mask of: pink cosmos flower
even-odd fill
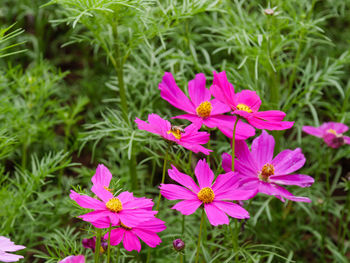
[[[346,144],[350,144],[350,137],[342,135],[347,131],[348,131],[348,126],[342,123],[330,122],[325,122],[327,123],[323,123],[320,127],[307,126],[303,126],[302,130],[307,133],[314,136],[321,138],[323,138],[324,142],[329,146],[333,148],[338,148],[343,145]]]
[[[169,121],[163,119],[156,114],[148,114],[148,123],[137,118],[135,121],[138,125],[138,128],[159,135],[165,139],[169,141],[173,141],[187,149],[192,151],[196,153],[201,152],[207,155],[212,151],[205,148],[200,144],[206,144],[209,140],[210,135],[206,132],[198,132],[199,127],[194,124],[189,125],[183,130],[180,128],[171,125]]]
[[[130,227],[121,223],[120,227],[112,230],[110,238],[111,245],[116,246],[122,241],[124,248],[128,251],[136,250],[136,251],[140,252],[141,248],[141,244],[139,238],[145,242],[148,246],[153,248],[160,244],[161,240],[156,233],[160,232],[166,229],[165,222],[157,218],[153,218],[153,219],[140,223],[134,227]],[[104,239],[108,239],[109,233],[105,233]]]
[[[107,189],[107,191],[112,178],[112,175],[108,168],[103,165],[104,164],[99,164],[94,175],[91,179],[93,185],[97,185],[95,184],[101,185]]]
[[[220,101],[230,107],[232,113],[240,116],[246,119],[250,124],[256,128],[260,129],[273,130],[282,130],[291,128],[295,122],[282,121],[286,115],[284,112],[276,110],[264,111],[258,111],[260,107],[261,103],[260,97],[253,91],[248,90],[244,90],[238,93],[235,93],[234,88],[232,84],[228,82],[225,71],[218,73],[214,72],[214,77],[213,84],[210,89],[213,96]]]
[[[0,236],[0,261],[3,262],[15,262],[23,258],[23,256],[7,253],[8,252],[14,252],[25,248],[25,246],[19,245],[15,245],[15,243],[10,240],[10,239],[3,236]]]
[[[308,187],[312,185],[314,181],[312,177],[302,174],[290,174],[302,167],[305,162],[305,158],[300,148],[293,150],[285,150],[281,152],[274,158],[273,158],[275,139],[264,130],[261,135],[252,141],[251,151],[250,151],[245,141],[238,141],[236,145],[236,152],[235,169],[241,179],[240,183],[243,189],[255,189],[262,193],[275,196],[284,202],[284,198],[294,201],[303,202],[311,202],[310,198],[302,197],[296,197],[278,184],[287,185],[296,185],[302,187]],[[232,158],[230,154],[224,153],[222,157],[223,159],[223,167],[225,171],[230,171]]]
[[[61,263],[85,263],[85,257],[83,255],[79,255],[77,256],[69,256],[64,259],[58,262]]]
[[[173,165],[171,169],[168,170],[169,177],[185,187],[173,184],[162,184],[160,187],[162,196],[170,200],[176,200],[181,199],[183,200],[171,208],[177,210],[184,215],[189,215],[193,213],[203,204],[207,216],[210,223],[215,226],[222,224],[229,224],[229,219],[227,215],[240,219],[249,218],[249,213],[242,207],[229,201],[234,200],[246,200],[251,198],[256,194],[256,190],[251,191],[241,190],[237,188],[239,183],[238,179],[234,176],[233,172],[219,175],[213,184],[214,175],[205,160],[199,160],[195,169],[195,175],[199,184],[199,186],[195,183],[191,177],[178,171]]]
[[[154,217],[157,212],[151,210],[153,203],[151,199],[141,198],[135,198],[132,193],[126,191],[121,193],[116,197],[102,186],[97,184],[92,187],[92,192],[95,193],[100,200],[84,195],[79,194],[71,190],[70,198],[78,203],[77,204],[84,208],[95,210],[80,216],[83,220],[92,223],[96,227],[105,228],[103,224],[107,221],[107,228],[110,223],[115,226],[119,224],[121,221],[131,227],[133,227],[141,222]]]
[[[232,138],[234,124],[236,120],[235,116],[222,115],[224,113],[229,112],[230,108],[216,99],[211,99],[211,92],[205,87],[206,83],[206,79],[204,73],[197,74],[193,80],[189,81],[188,85],[189,99],[177,85],[172,74],[168,72],[166,72],[161,83],[158,85],[161,92],[161,97],[175,107],[180,109],[188,113],[183,115],[177,116],[172,118],[185,119],[197,124],[200,128],[203,124],[210,128],[217,128],[230,138]],[[248,138],[255,135],[255,129],[249,125],[241,121],[239,121],[236,128],[236,139],[240,140]]]

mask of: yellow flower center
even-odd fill
[[[110,211],[118,213],[119,212],[122,210],[122,205],[121,201],[117,198],[111,198],[106,204],[106,206]]]
[[[250,109],[250,107],[244,104],[238,104],[236,107],[237,110],[240,110],[245,111],[249,113],[250,113],[254,112]]]
[[[271,164],[265,164],[262,169],[258,176],[261,181],[267,182],[269,181],[269,177],[274,174],[274,172],[275,170],[273,165]]]
[[[125,225],[121,222],[120,223],[121,227],[127,230],[131,230],[132,228]]]
[[[329,133],[333,133],[331,134],[337,135],[337,132],[333,129],[329,129],[325,132]]]
[[[214,200],[215,196],[214,191],[209,187],[204,187],[199,191],[197,195],[199,200],[206,204],[209,203],[210,203]]]
[[[209,117],[212,110],[212,106],[210,102],[209,101],[205,101],[201,103],[196,109],[196,111],[199,117],[205,118]]]
[[[180,130],[182,129],[173,126],[173,127],[170,128],[172,129],[167,132],[169,134],[173,134],[176,139],[181,139],[181,135],[183,131]]]

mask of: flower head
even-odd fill
[[[321,138],[323,138],[324,142],[329,146],[333,148],[338,148],[343,145],[346,144],[350,144],[350,137],[342,135],[348,130],[348,126],[342,123],[330,122],[325,122],[327,123],[323,123],[320,127],[307,126],[303,126],[302,130],[307,133],[314,136]]]
[[[283,120],[286,114],[284,112],[276,110],[264,111],[259,111],[261,103],[260,97],[254,91],[248,90],[244,90],[238,93],[235,93],[234,88],[232,84],[228,82],[225,71],[218,73],[214,72],[214,79],[213,84],[211,87],[211,92],[214,97],[223,103],[225,103],[232,111],[232,113],[240,116],[246,119],[250,124],[256,128],[260,129],[273,130],[282,130],[290,128],[293,126],[294,122],[288,122]]]
[[[76,256],[69,256],[58,262],[61,263],[85,263],[85,257],[83,255],[80,255]]]
[[[169,177],[185,187],[173,184],[162,184],[160,187],[162,196],[170,200],[184,200],[171,207],[185,215],[189,215],[193,213],[202,205],[203,205],[209,221],[212,225],[228,224],[229,222],[227,215],[240,219],[249,218],[249,213],[240,206],[229,201],[234,200],[246,200],[252,197],[256,194],[256,190],[250,191],[242,190],[238,189],[238,180],[232,172],[219,175],[213,184],[214,175],[205,160],[199,160],[195,169],[195,175],[198,182],[198,186],[191,177],[178,171],[173,165],[171,169],[168,170]]]
[[[269,195],[275,196],[284,202],[284,198],[294,201],[305,202],[311,202],[311,200],[305,197],[296,197],[279,185],[296,185],[302,187],[308,187],[314,182],[313,178],[307,175],[301,174],[290,174],[302,167],[305,162],[305,158],[300,148],[293,150],[285,150],[281,152],[274,158],[273,158],[275,139],[264,130],[260,136],[253,140],[251,149],[250,151],[245,141],[238,141],[236,145],[236,153],[235,168],[241,180],[240,183],[243,189],[255,189],[259,192]],[[223,155],[223,167],[225,171],[230,171],[232,158],[229,154],[225,153]]]
[[[128,251],[136,250],[136,251],[140,252],[141,248],[140,238],[143,241],[150,247],[155,247],[161,243],[161,239],[159,237],[156,233],[160,232],[166,229],[165,222],[157,218],[152,219],[147,221],[147,220],[132,227],[128,226],[128,225],[121,222],[119,228],[113,229],[111,231],[110,239],[111,245],[116,246],[122,241],[124,248]],[[104,239],[108,239],[109,232],[104,237]]]
[[[228,106],[216,99],[211,99],[211,95],[210,90],[206,88],[206,79],[204,74],[202,73],[197,74],[193,80],[189,81],[188,86],[189,99],[177,85],[172,74],[168,72],[166,72],[163,77],[163,81],[158,85],[161,92],[161,97],[175,107],[187,112],[187,114],[174,117],[172,118],[185,119],[197,124],[199,128],[204,125],[210,128],[214,128],[216,127],[228,137],[232,138],[233,128],[236,118],[235,116],[222,115],[231,110]],[[248,124],[247,124],[239,120],[236,130],[236,139],[238,140],[247,139],[255,134],[255,129]]]
[[[157,134],[169,141],[175,142],[183,147],[196,153],[201,152],[207,155],[212,151],[205,148],[200,144],[206,144],[209,140],[209,133],[205,132],[198,132],[199,127],[193,123],[187,127],[183,129],[179,127],[171,125],[169,121],[163,119],[156,114],[148,114],[148,123],[137,118],[135,121],[138,125],[139,129],[148,131],[152,133]]]
[[[179,239],[175,239],[173,242],[173,246],[175,250],[179,252],[184,250],[185,246],[185,244],[183,240]]]
[[[8,252],[14,252],[25,248],[25,246],[19,245],[15,245],[15,243],[10,240],[10,239],[3,236],[0,236],[0,261],[3,262],[15,262],[23,258],[24,257],[19,255],[7,253]]]

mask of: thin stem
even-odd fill
[[[117,247],[117,254],[115,262],[118,263],[119,261],[120,251],[120,247],[122,242],[120,242]]]
[[[182,238],[184,236],[185,230],[185,215],[183,215],[182,218]]]
[[[236,129],[239,118],[237,115],[233,130],[232,145],[232,170],[234,173],[235,168],[234,170],[235,167],[234,164],[235,160],[234,162],[235,158],[235,137]]]
[[[198,263],[199,257],[200,246],[201,238],[202,227],[203,225],[205,213],[204,214],[204,209],[203,207],[202,212],[200,226],[198,240],[197,246],[196,255],[195,263]]]
[[[101,229],[97,229],[96,236],[95,252],[94,257],[94,261],[95,263],[99,263],[100,253],[101,239],[102,231]]]
[[[184,262],[183,258],[183,254],[180,254],[180,263],[183,263]]]
[[[189,156],[188,163],[188,167],[189,171],[191,171],[191,167],[192,157],[192,151],[190,151]]]
[[[111,222],[110,225],[108,233],[108,240],[107,255],[107,263],[110,263],[110,246],[111,248],[110,243],[110,239],[112,227],[112,226]]]
[[[163,184],[165,180],[165,176],[166,172],[167,162],[168,156],[170,145],[168,145],[164,159],[163,167],[163,171],[161,184]],[[159,192],[158,200],[157,202],[156,211],[159,211],[159,209],[161,198],[161,192]]]

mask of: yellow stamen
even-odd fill
[[[176,139],[181,139],[181,131],[178,129],[173,128],[167,132],[169,134],[173,134]]]
[[[215,197],[214,191],[209,187],[204,187],[199,191],[197,195],[199,200],[206,204],[209,203],[213,202],[213,201]]]
[[[212,106],[210,102],[209,101],[205,101],[201,103],[196,109],[196,111],[199,117],[205,118],[209,117],[212,110]]]
[[[250,109],[250,107],[244,104],[238,104],[236,107],[237,110],[240,110],[245,111],[249,113],[250,113],[254,112]]]
[[[325,132],[329,133],[333,133],[331,134],[337,135],[337,132],[333,129],[329,129]]]
[[[271,164],[265,164],[262,169],[258,176],[261,181],[267,182],[269,181],[269,177],[272,175],[274,175],[274,170],[275,172],[274,166]]]
[[[101,245],[100,247],[100,252],[101,254],[105,252],[105,250]]]
[[[122,205],[121,201],[117,198],[111,198],[106,204],[106,206],[110,211],[118,213],[119,212],[122,210]]]
[[[132,228],[125,225],[121,222],[120,223],[121,227],[127,230],[131,230]]]

